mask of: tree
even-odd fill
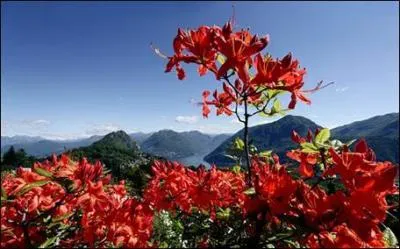
[[[281,59],[275,59],[269,54],[262,54],[262,50],[268,45],[269,39],[268,35],[260,38],[256,35],[252,35],[248,30],[233,31],[234,21],[229,21],[221,28],[217,26],[201,26],[197,29],[186,30],[178,29],[178,33],[173,41],[174,55],[168,57],[164,55],[157,49],[155,50],[157,54],[168,60],[165,72],[169,72],[175,68],[178,78],[182,81],[186,76],[180,63],[195,64],[199,65],[198,70],[199,75],[202,76],[211,71],[222,85],[222,92],[213,91],[213,100],[208,99],[211,94],[209,90],[203,91],[202,112],[206,119],[210,112],[209,106],[215,106],[217,115],[225,114],[229,116],[235,114],[237,118],[244,126],[244,132],[243,136],[245,164],[249,174],[248,182],[251,182],[251,158],[248,132],[249,118],[258,114],[269,117],[279,114],[284,115],[286,111],[294,109],[298,100],[308,104],[312,103],[305,94],[314,92],[330,84],[322,86],[322,81],[312,90],[303,90],[304,83],[303,78],[306,73],[306,69],[299,66],[299,61],[293,58],[291,52]],[[282,108],[279,97],[287,92],[292,96],[287,108]],[[239,113],[238,106],[244,106],[244,114]]]

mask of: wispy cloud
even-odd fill
[[[23,120],[1,120],[1,135],[5,135],[13,133],[22,134],[22,133],[26,134],[35,132],[36,133],[41,132],[39,131],[46,130],[51,124],[51,122],[47,120],[43,119],[25,119]]]
[[[346,86],[347,87],[336,88],[335,91],[338,92],[344,92],[348,90],[350,88]]]
[[[196,106],[199,105],[200,102],[197,100],[193,98],[192,97],[189,101],[189,103]]]
[[[236,132],[238,130],[236,126],[235,127],[231,126],[221,125],[223,126],[216,124],[207,124],[203,125],[200,125],[196,127],[196,131],[197,130],[203,133],[211,134],[230,133]]]
[[[76,139],[89,137],[90,136],[80,133],[57,133],[43,132],[39,132],[37,135],[46,139],[53,140],[72,140]]]
[[[181,123],[190,124],[194,124],[198,122],[198,116],[177,116],[175,119],[176,122]]]
[[[108,124],[96,124],[91,127],[84,132],[88,135],[104,135],[108,133],[122,129],[120,125],[111,123],[106,123]]]
[[[230,120],[229,123],[237,125],[241,125],[242,123],[236,118],[234,118]]]

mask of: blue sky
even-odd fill
[[[148,45],[152,42],[166,54],[172,54],[172,41],[178,27],[195,28],[201,25],[223,25],[232,14],[231,2],[177,2],[173,3],[157,2],[146,3],[134,2],[62,2],[20,3],[3,2],[1,12],[1,135],[25,134],[56,138],[69,138],[101,134],[118,129],[148,132],[162,129],[187,130],[198,130],[209,133],[234,132],[242,127],[231,117],[217,117],[213,114],[207,119],[201,118],[201,108],[192,103],[201,100],[202,90],[220,88],[218,84],[211,75],[201,78],[195,73],[195,67],[191,65],[186,66],[188,78],[184,81],[179,81],[174,73],[164,74],[165,61],[153,54]],[[399,111],[399,14],[397,2],[236,2],[236,20],[239,27],[250,27],[251,31],[260,35],[269,34],[271,41],[266,50],[275,57],[281,57],[291,51],[307,69],[306,88],[311,88],[320,80],[327,82],[334,81],[336,84],[311,95],[312,105],[299,104],[291,114],[305,116],[326,127],[333,127],[380,114]],[[257,118],[251,121],[251,126],[276,119]]]

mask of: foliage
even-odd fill
[[[322,147],[330,145],[326,154],[318,154],[316,161],[309,170],[318,175],[317,182],[308,182],[308,165],[299,167],[301,178],[295,179],[288,174],[285,166],[280,164],[277,156],[272,156],[272,161],[267,158],[254,156],[252,162],[254,173],[251,180],[254,187],[250,189],[246,182],[246,172],[218,169],[214,167],[206,171],[204,167],[190,169],[178,163],[156,161],[152,168],[153,174],[140,199],[128,196],[124,183],[110,184],[110,177],[104,174],[100,162],[93,165],[84,160],[76,163],[63,156],[59,159],[54,157],[52,162],[36,163],[30,172],[19,167],[15,175],[7,174],[2,181],[2,240],[2,247],[56,246],[127,247],[199,247],[203,246],[220,247],[260,246],[291,247],[305,246],[310,247],[360,247],[364,245],[374,247],[392,246],[397,240],[387,226],[384,230],[380,227],[390,209],[385,198],[392,198],[391,203],[399,202],[391,197],[398,192],[398,188],[393,185],[398,169],[388,162],[376,162],[373,153],[363,141],[357,142],[355,152],[350,151],[346,146],[332,146],[332,141],[317,135],[314,139],[302,138],[294,133],[293,140]],[[331,178],[339,179],[343,189],[326,190],[318,184]],[[297,153],[316,154],[313,152],[302,152],[302,146],[288,153],[292,157]],[[301,164],[310,164],[308,157],[299,156]],[[316,167],[319,160],[327,166],[323,169]]]
[[[123,182],[116,184],[110,184],[111,175],[105,175],[99,162],[93,165],[84,160],[78,163],[72,161],[64,155],[59,160],[54,156],[51,162],[37,163],[32,167],[32,172],[19,167],[14,175],[6,175],[2,181],[1,234],[1,247],[7,248],[14,247],[51,247],[55,246],[68,247],[113,247],[117,246],[138,247],[146,247],[152,230],[152,213],[148,206],[142,204],[134,198],[126,196],[126,190]]]
[[[14,147],[12,145],[8,150],[3,156],[1,162],[1,170],[7,170],[14,169],[20,166],[24,166],[28,167],[32,166],[36,159],[32,156],[28,156],[24,150],[22,149],[17,150],[19,151],[15,151]]]

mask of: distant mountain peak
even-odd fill
[[[120,130],[118,131],[112,132],[106,135],[101,139],[93,144],[93,145],[97,146],[101,145],[119,147],[117,148],[126,149],[131,149],[138,150],[138,147],[135,141],[131,140],[133,139],[124,131]]]

